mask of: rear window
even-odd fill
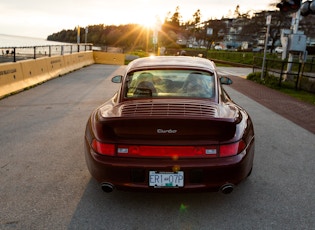
[[[126,79],[127,83],[125,89],[125,98],[161,98],[165,97],[172,98],[184,97],[189,98],[213,98],[215,90],[214,87],[214,77],[213,73],[206,72],[202,71],[182,70],[164,70],[157,70],[139,71],[133,72],[128,75]]]

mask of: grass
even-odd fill
[[[306,91],[299,90],[295,90],[286,88],[279,88],[278,90],[293,97],[303,101],[309,103],[313,105],[315,105],[315,94],[306,92]]]
[[[259,72],[248,74],[247,79],[254,81],[258,83],[274,89],[291,96],[305,102],[315,105],[315,94],[313,93],[302,90],[295,90],[295,85],[290,82],[282,82],[281,87],[279,85],[279,78],[269,74],[262,80],[260,79],[261,73]],[[225,52],[227,53],[221,52],[222,53],[217,52],[213,52],[209,51],[209,56],[220,60],[229,61],[237,63],[252,64],[255,56],[259,57],[263,55],[259,53],[245,53],[239,52],[241,53],[235,52],[231,53]],[[267,54],[267,57],[277,61],[275,63],[278,61],[280,64],[281,60],[277,54]],[[227,65],[218,63],[217,66],[229,66]]]
[[[286,94],[295,98],[313,105],[315,105],[315,94],[301,90],[296,90],[290,87],[293,87],[288,84],[289,83],[284,82],[282,83],[282,87],[279,86],[279,79],[271,74],[267,74],[265,78],[261,81],[261,74],[260,72],[256,72],[248,75],[246,79],[251,80],[260,84],[262,84],[270,88],[272,88]]]

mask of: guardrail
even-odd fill
[[[80,44],[58,45],[54,45],[36,46],[14,47],[0,47],[0,63],[5,62],[15,62],[28,59],[35,59],[43,57],[50,57],[59,55],[70,54],[88,51],[92,51],[93,47],[93,44],[87,43],[83,43],[85,44]]]

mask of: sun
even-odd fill
[[[148,18],[144,19],[144,20],[140,22],[141,23],[139,24],[147,29],[153,29],[155,26],[155,21],[151,19]]]
[[[158,15],[150,14],[149,12],[145,14],[141,17],[142,18],[138,20],[140,25],[147,29],[155,30],[159,30],[161,26],[161,22]]]

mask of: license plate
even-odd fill
[[[184,173],[183,171],[173,172],[164,172],[150,171],[149,174],[149,186],[150,186],[158,188],[162,187],[169,188],[183,187],[184,185]]]

